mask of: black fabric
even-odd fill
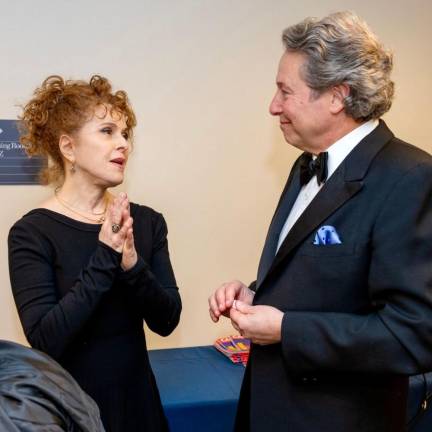
[[[291,209],[296,200],[300,190],[301,186],[299,174],[300,164],[296,163],[292,170],[286,186],[282,194],[270,225],[259,264],[256,283],[259,286],[267,273],[274,260],[279,239],[280,233],[287,219]]]
[[[432,370],[432,159],[430,155],[396,138],[381,120],[379,126],[355,147],[324,185],[290,230],[265,274],[258,276],[253,304],[273,306],[284,312],[281,343],[264,346],[252,344],[248,366],[239,403],[237,430],[243,432],[241,425],[250,425],[251,432],[308,432],[312,431],[405,432],[408,376]],[[332,226],[340,236],[341,244],[315,245],[314,241],[317,230],[324,225]],[[289,183],[283,193],[289,193]]]
[[[82,391],[74,379],[56,362],[44,353],[10,342],[0,340],[0,431],[5,432],[104,432],[104,430],[97,406],[93,400]]]
[[[143,319],[150,329],[161,335],[168,335],[178,324],[181,308],[181,302],[169,258],[166,225],[162,215],[147,207],[131,204],[131,214],[134,219],[134,237],[139,259],[135,267],[127,272],[120,269],[121,255],[97,240],[100,226],[79,222],[47,209],[37,209],[28,213],[12,227],[9,237],[9,261],[12,290],[26,337],[32,346],[49,354],[71,373],[80,385],[99,405],[103,422],[108,432],[165,431],[167,427],[155,381],[149,363],[143,326]]]
[[[306,185],[315,175],[317,180],[318,185],[325,183],[328,175],[328,152],[319,153],[315,159],[313,157],[311,153],[305,153],[301,156],[300,161],[300,181],[301,185]]]
[[[432,373],[417,375],[410,377],[409,394],[407,412],[407,432],[430,432],[432,425]]]

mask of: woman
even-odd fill
[[[112,92],[108,79],[94,75],[88,83],[81,81],[64,81],[61,77],[51,76],[45,80],[25,107],[21,118],[25,132],[21,140],[29,155],[47,155],[50,162],[43,175],[46,182],[60,184],[50,198],[14,224],[9,235],[9,261],[12,290],[26,336],[31,346],[45,352],[57,360],[98,404],[106,431],[163,431],[168,429],[146,349],[143,319],[154,332],[165,336],[171,333],[179,322],[181,302],[169,258],[166,225],[162,215],[147,207],[129,203],[127,195],[121,192],[116,198],[106,189],[122,184],[132,141],[132,133],[136,120],[125,91]]]

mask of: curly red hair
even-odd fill
[[[41,183],[46,184],[59,181],[64,178],[64,165],[59,146],[59,139],[62,134],[74,135],[94,114],[95,107],[104,106],[111,114],[115,113],[123,115],[126,121],[127,131],[131,141],[133,137],[133,129],[136,125],[136,118],[125,91],[119,90],[113,93],[110,82],[104,77],[97,75],[93,75],[88,83],[81,80],[64,80],[61,76],[53,75],[44,80],[41,86],[35,90],[33,97],[24,107],[20,117],[22,132],[20,140],[28,156],[41,155],[48,156],[50,164],[40,172]]]

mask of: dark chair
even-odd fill
[[[422,375],[417,375],[410,377],[409,396],[407,410],[408,428],[406,429],[410,432],[432,432],[432,373]]]
[[[74,379],[56,362],[48,356],[38,351],[10,342],[0,340],[0,432],[104,432],[98,408],[93,400],[85,393],[81,389]]]

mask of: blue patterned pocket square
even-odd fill
[[[316,233],[313,244],[316,245],[329,245],[342,244],[339,236],[334,226],[326,225],[319,228]]]

